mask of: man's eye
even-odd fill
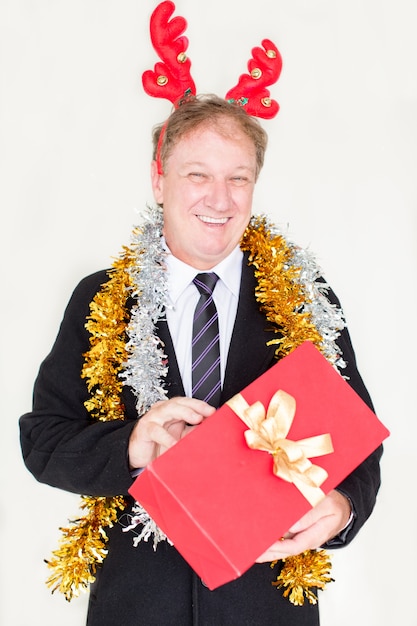
[[[248,178],[243,176],[235,176],[234,178],[233,176],[231,180],[234,184],[239,185],[243,185],[247,183],[248,182]]]
[[[206,177],[202,172],[191,172],[188,174],[188,178],[197,182],[199,182],[203,181]]]

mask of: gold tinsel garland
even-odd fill
[[[81,376],[87,379],[87,387],[91,395],[85,406],[93,418],[104,421],[124,418],[124,408],[120,398],[123,384],[119,377],[127,358],[126,331],[130,319],[125,305],[132,286],[130,269],[135,262],[138,251],[125,246],[121,257],[115,261],[109,273],[109,280],[95,296],[90,305],[90,314],[86,326],[90,334],[90,349],[85,355],[85,362]],[[258,283],[255,295],[268,320],[279,328],[275,331],[280,334],[268,343],[277,345],[276,356],[281,359],[308,339],[322,350],[323,339],[312,320],[311,312],[303,310],[303,305],[309,301],[300,279],[301,268],[293,264],[293,251],[282,235],[272,234],[264,217],[252,219],[242,238],[241,249],[249,252],[249,263],[253,265]],[[47,580],[47,585],[62,592],[68,601],[94,581],[97,565],[103,561],[107,553],[105,546],[107,539],[105,528],[113,526],[118,512],[126,506],[122,495],[111,498],[82,496],[81,508],[88,511],[83,517],[71,522],[72,526],[61,529],[63,535],[59,547],[46,562],[54,572]],[[304,595],[314,604],[317,599],[310,587],[323,588],[329,581],[330,561],[325,551],[308,550],[300,555],[284,559],[284,565],[274,585],[285,588],[283,595],[296,605],[304,604]]]
[[[330,576],[331,564],[328,553],[324,550],[306,550],[300,554],[283,559],[283,567],[276,581],[271,584],[279,588],[284,588],[283,596],[289,598],[290,602],[297,606],[303,606],[305,596],[311,604],[317,604],[317,596],[312,589],[324,589],[327,583],[334,581]],[[272,562],[271,567],[275,566],[276,562]]]
[[[283,358],[304,342],[308,340],[315,344],[318,349],[322,349],[322,337],[313,323],[309,312],[303,312],[302,308],[306,301],[306,295],[301,288],[299,278],[301,268],[293,265],[291,261],[292,251],[282,235],[273,235],[262,217],[257,217],[250,228],[246,229],[241,244],[242,250],[249,251],[249,263],[255,267],[255,273],[258,283],[255,293],[257,299],[268,320],[278,327],[282,336],[271,340],[268,344],[277,344],[276,358]]]
[[[114,262],[113,269],[109,271],[109,279],[90,304],[90,315],[85,327],[90,333],[90,349],[86,354],[81,377],[87,379],[87,387],[92,396],[84,403],[92,418],[104,421],[119,419],[124,419],[124,408],[120,400],[123,385],[118,376],[127,355],[125,347],[126,339],[125,332],[129,317],[126,307],[126,295],[132,281],[127,270],[133,259],[130,248],[124,248],[124,254]],[[105,547],[108,538],[104,528],[111,527],[117,519],[118,512],[125,508],[124,497],[96,497],[82,496],[80,507],[85,512],[84,516],[70,522],[70,526],[60,529],[63,534],[57,550],[53,551],[53,558],[46,560],[47,566],[55,572],[45,582],[53,591],[60,590],[68,601],[79,594],[79,589],[86,589],[95,580],[96,566],[103,561],[108,552]]]
[[[107,554],[106,548],[107,536],[103,527],[112,527],[117,520],[119,511],[125,506],[123,497],[88,497],[84,496],[80,508],[87,511],[86,515],[76,520],[70,521],[71,526],[59,529],[64,533],[58,549],[53,552],[53,558],[44,561],[54,572],[46,581],[47,586],[52,588],[52,593],[57,590],[64,594],[67,601],[79,595],[80,590],[87,589],[95,579],[97,565],[102,563]]]
[[[86,328],[90,333],[90,349],[85,355],[85,362],[82,370],[81,377],[87,379],[87,387],[92,396],[85,402],[85,406],[92,418],[104,421],[119,419],[124,419],[124,407],[120,400],[123,384],[119,376],[127,357],[126,344],[126,329],[129,319],[129,314],[126,308],[126,299],[131,283],[131,279],[128,269],[134,260],[134,256],[129,248],[125,247],[123,255],[114,262],[113,268],[109,272],[110,279],[96,295],[90,305],[90,315],[86,324]]]

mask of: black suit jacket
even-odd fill
[[[142,542],[134,549],[132,532],[122,532],[122,526],[127,526],[130,507],[109,532],[108,554],[91,590],[88,624],[105,626],[120,623],[125,625],[218,626],[270,624],[298,626],[318,624],[317,607],[306,602],[305,607],[295,607],[271,584],[278,572],[271,570],[269,564],[256,564],[239,579],[210,592],[172,546],[164,542],[154,551],[151,543]],[[73,293],[52,351],[42,364],[35,386],[33,411],[21,417],[21,444],[26,465],[39,481],[73,492],[101,496],[126,495],[132,482],[127,459],[128,440],[137,418],[133,393],[125,387],[122,394],[127,416],[125,421],[93,422],[83,405],[88,396],[85,381],[80,378],[84,353],[89,349],[89,338],[84,326],[90,303],[99,288],[108,278],[102,271],[83,280]],[[271,325],[260,311],[254,296],[256,281],[252,268],[244,262],[238,309],[227,361],[222,398],[223,402],[240,391],[275,363],[274,347],[265,345],[274,335]],[[355,520],[347,533],[330,543],[335,547],[348,543],[358,531],[372,511],[379,486],[379,448],[338,487],[352,502],[355,512]],[[169,369],[166,383],[169,397],[185,395],[166,321],[158,322],[158,335],[164,343],[169,362]],[[346,371],[350,384],[371,407],[371,402],[357,369],[348,331],[344,330],[339,340],[348,367]],[[222,514],[219,510],[219,525]]]

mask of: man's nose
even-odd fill
[[[207,190],[206,199],[206,205],[218,211],[227,211],[230,207],[230,189],[228,184],[226,180],[214,180],[210,182]]]

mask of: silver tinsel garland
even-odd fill
[[[130,295],[136,302],[132,309],[130,322],[127,329],[129,339],[126,345],[126,349],[129,355],[121,376],[125,384],[131,387],[136,397],[136,407],[138,415],[142,415],[150,409],[152,405],[158,401],[167,399],[167,393],[163,386],[163,380],[166,376],[168,369],[166,364],[167,360],[163,346],[155,331],[155,325],[161,317],[168,302],[166,272],[164,261],[165,253],[161,244],[163,220],[162,211],[159,207],[149,209],[143,216],[143,225],[134,231],[131,248],[135,253],[135,262],[130,270],[133,287]],[[159,541],[168,539],[140,504],[136,502],[132,510],[133,516],[127,515],[129,522],[123,529],[124,533],[133,530],[140,524],[143,528],[133,541],[135,547],[142,541],[153,537],[153,546],[155,550]]]
[[[327,295],[330,286],[323,279],[322,271],[313,253],[306,249],[298,246],[286,239],[276,226],[265,217],[265,221],[272,235],[283,237],[292,254],[291,262],[293,266],[301,268],[299,282],[306,296],[306,301],[302,309],[311,315],[311,320],[322,338],[321,344],[323,356],[339,370],[346,368],[346,363],[342,357],[340,348],[335,342],[346,324],[342,309],[329,301]]]
[[[136,406],[138,415],[144,414],[154,403],[167,397],[162,382],[167,373],[166,357],[163,346],[155,331],[155,325],[161,317],[168,302],[166,272],[164,261],[165,253],[161,244],[163,222],[161,208],[148,208],[144,216],[144,223],[139,229],[135,229],[131,246],[136,260],[129,270],[133,285],[130,295],[136,302],[132,308],[130,322],[127,329],[129,339],[125,347],[129,355],[121,376],[125,384],[131,387],[137,399]]]

